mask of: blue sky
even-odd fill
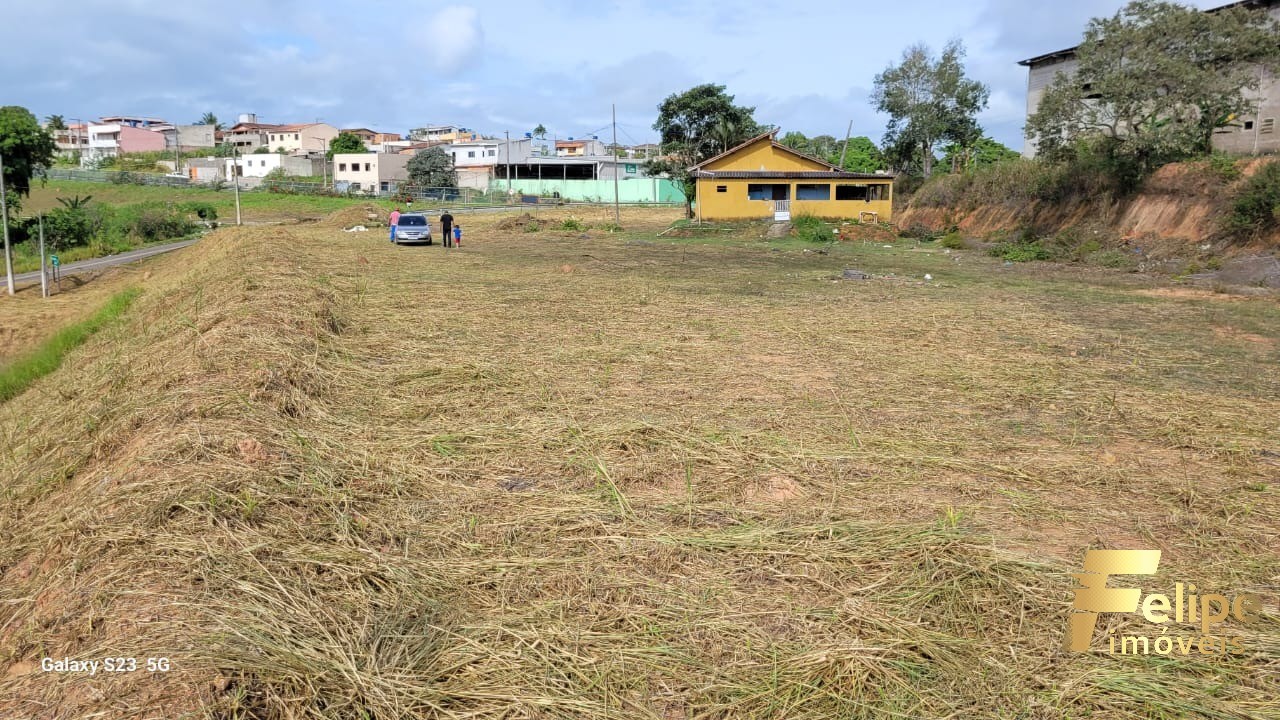
[[[938,48],[954,37],[966,43],[968,73],[991,86],[991,103],[980,119],[990,135],[1016,149],[1022,145],[1026,73],[1016,60],[1077,44],[1087,18],[1117,11],[1122,0],[1079,0],[1069,3],[1010,0],[859,2],[852,0],[808,0],[804,2],[611,2],[604,0],[449,2],[378,0],[356,3],[327,0],[223,0],[219,2],[138,0],[7,3],[0,35],[0,66],[5,69],[0,105],[25,105],[40,117],[55,113],[74,119],[123,114],[160,116],[176,122],[194,122],[208,109],[224,121],[252,111],[264,122],[326,121],[334,125],[398,132],[426,124],[458,124],[492,134],[522,134],[540,123],[562,138],[598,132],[606,141],[611,102],[616,102],[622,143],[653,141],[656,106],[665,96],[703,82],[724,83],[740,103],[757,107],[756,120],[809,134],[842,135],[852,119],[855,133],[879,141],[886,121],[868,103],[873,77],[917,41]],[[1201,0],[1201,8],[1221,3]]]

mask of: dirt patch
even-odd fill
[[[494,225],[494,229],[507,232],[514,231],[536,231],[542,229],[543,222],[528,212],[517,215],[504,217]]]
[[[838,228],[840,241],[885,243],[896,242],[899,238],[897,231],[891,226],[884,224],[843,224]]]

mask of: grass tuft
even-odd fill
[[[114,295],[97,312],[85,319],[64,327],[29,354],[22,356],[0,369],[0,402],[6,401],[21,393],[33,382],[58,369],[66,355],[81,344],[107,324],[122,316],[142,290],[138,288],[129,288]]]

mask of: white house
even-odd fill
[[[489,166],[500,164],[527,162],[532,153],[532,140],[528,138],[510,139],[482,139],[459,141],[450,144],[446,150],[452,156],[455,167],[480,166]]]
[[[334,187],[339,190],[373,193],[394,191],[398,185],[408,180],[407,166],[411,156],[398,154],[376,153],[336,153],[333,158],[333,169]]]

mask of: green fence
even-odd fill
[[[551,197],[557,195],[565,200],[596,202],[612,202],[615,196],[614,180],[595,180],[513,179],[510,186],[513,191],[521,194]],[[680,187],[671,180],[662,178],[634,178],[618,180],[617,184],[620,203],[685,203],[685,197]],[[508,189],[507,180],[491,180],[490,191],[504,192]]]

